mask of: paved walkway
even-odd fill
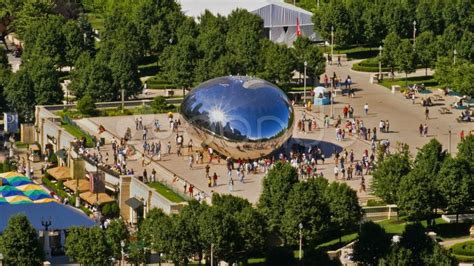
[[[458,133],[463,129],[467,132],[472,124],[457,123],[455,119],[461,112],[454,109],[453,114],[440,115],[437,110],[440,106],[430,107],[430,120],[425,120],[424,109],[420,104],[412,104],[411,100],[407,100],[399,93],[392,94],[390,90],[379,85],[369,83],[371,73],[357,72],[350,69],[353,62],[344,62],[343,67],[327,66],[326,73],[330,76],[334,72],[344,78],[350,74],[356,89],[356,97],[352,98],[338,94],[335,99],[334,110],[335,116],[342,113],[343,107],[347,104],[353,105],[356,119],[362,119],[367,127],[378,127],[378,123],[381,119],[390,121],[390,133],[378,133],[378,139],[389,139],[393,148],[397,142],[409,143],[411,152],[415,155],[417,149],[425,144],[432,138],[437,138],[449,150],[449,129],[452,129],[451,146],[454,154],[459,140]],[[224,161],[211,163],[211,173],[216,172],[219,177],[217,187],[208,188],[204,170],[205,165],[196,165],[190,170],[187,160],[187,149],[184,149],[184,156],[179,158],[176,154],[175,143],[175,135],[169,129],[166,115],[142,115],[144,124],[152,128],[153,119],[159,119],[164,130],[158,133],[150,132],[151,140],[156,142],[160,140],[164,148],[169,140],[172,145],[172,154],[163,156],[161,161],[150,161],[146,171],[150,173],[152,168],[163,167],[183,178],[208,194],[213,192],[230,193],[227,184],[227,173]],[[330,156],[333,150],[353,149],[357,160],[361,159],[362,152],[366,149],[370,149],[369,143],[352,136],[341,142],[336,141],[334,128],[320,129],[303,134],[295,128],[292,141],[305,144],[314,143],[320,143],[326,155],[326,164],[319,167],[317,172],[323,172],[325,177],[331,181],[335,181],[333,174],[334,163]],[[142,152],[141,132],[136,132],[134,120],[137,116],[124,116],[120,117],[100,117],[77,121],[89,132],[97,135],[99,125],[103,125],[108,132],[118,137],[123,137],[127,128],[131,127],[133,138],[132,143]],[[261,180],[264,174],[247,175],[244,184],[236,181],[232,194],[244,197],[253,202],[257,202],[261,189]],[[314,107],[312,111],[307,113],[308,116],[317,118],[320,127],[323,116],[331,113],[330,106]],[[429,128],[428,137],[420,137],[418,131],[419,123],[427,123]],[[128,163],[137,173],[142,173],[141,157]],[[354,189],[359,190],[360,180],[356,179],[349,181],[337,181],[345,182]],[[373,196],[365,192],[357,192],[362,202]],[[183,184],[169,180],[163,180],[178,189],[183,189]],[[369,103],[369,112],[367,116],[363,114],[363,107],[364,103]],[[296,118],[301,118],[303,111],[302,107],[296,107]],[[424,68],[409,76],[420,76],[426,74]],[[186,145],[189,139],[185,129],[179,133],[184,135],[184,142]],[[441,104],[448,104],[454,101],[454,97],[448,97]],[[366,183],[369,193],[370,189],[371,176],[366,176]],[[103,149],[111,151],[107,144]],[[106,138],[110,144],[111,135]],[[237,179],[234,173],[233,179]]]

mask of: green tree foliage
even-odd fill
[[[440,192],[443,204],[445,207],[447,212],[457,214],[466,212],[470,209],[469,205],[473,198],[474,194],[474,185],[472,168],[469,162],[463,159],[455,159],[448,157],[445,161],[438,175],[437,186]]]
[[[171,218],[164,213],[161,209],[154,208],[150,210],[147,214],[147,218],[143,220],[140,226],[138,235],[139,239],[144,240],[144,245],[148,247],[157,252],[161,252],[165,253],[169,252],[170,245],[169,244],[173,237],[171,229],[172,227],[172,223]]]
[[[85,96],[80,99],[77,103],[76,107],[78,111],[82,114],[87,116],[91,116],[95,114],[96,112],[95,102],[91,95],[90,94],[86,94]]]
[[[126,244],[129,238],[129,233],[127,227],[125,223],[122,219],[114,219],[109,225],[105,231],[105,235],[106,241],[111,252],[111,254],[115,259],[120,260],[121,258],[121,253],[122,249],[121,245],[122,241]]]
[[[406,248],[402,247],[398,245],[394,245],[390,250],[384,257],[379,260],[379,266],[399,266],[412,265],[416,265],[416,261],[415,256],[412,251]]]
[[[375,194],[389,204],[396,204],[398,201],[398,196],[397,194],[398,188],[403,177],[409,173],[411,169],[411,160],[408,145],[403,145],[403,143],[398,151],[385,157],[383,161],[379,161],[373,173],[372,188]]]
[[[318,178],[295,184],[288,196],[285,207],[285,212],[282,218],[282,232],[288,242],[296,244],[299,239],[299,223],[303,225],[302,233],[306,242],[313,244],[324,238],[327,234],[331,220],[331,214],[329,206],[324,196],[325,190],[328,185],[326,179]],[[336,217],[341,219],[341,221],[334,221],[337,222],[342,222],[342,217]]]
[[[268,172],[263,181],[262,193],[259,198],[258,207],[267,220],[270,232],[277,233],[279,232],[281,225],[281,218],[285,212],[285,203],[294,184],[298,182],[298,175],[295,169],[290,164],[276,163]]]
[[[295,68],[295,60],[294,55],[290,49],[284,46],[276,44],[269,40],[264,39],[261,40],[262,46],[262,65],[263,63],[262,72],[258,76],[266,80],[276,84],[285,84],[290,82],[292,78],[292,72]]]
[[[370,221],[363,223],[360,228],[359,233],[359,237],[358,241],[354,245],[353,249],[354,251],[353,256],[353,260],[363,265],[377,265],[379,259],[383,257],[389,249],[391,241],[389,236],[382,227]]]
[[[390,67],[391,71],[393,72],[397,64],[396,63],[396,58],[397,58],[396,54],[399,44],[401,41],[400,37],[395,33],[393,32],[389,34],[388,34],[384,40],[384,44],[383,48],[382,59],[383,64],[389,67]]]
[[[407,78],[408,73],[411,73],[416,71],[416,55],[412,44],[408,40],[404,39],[400,43],[398,47],[395,52],[395,60],[398,70],[405,73],[405,77]]]
[[[385,1],[385,8],[383,18],[388,32],[393,32],[402,37],[403,38],[407,38],[412,37],[412,33],[413,27],[412,23],[414,19],[413,20],[413,16],[410,16],[410,10],[404,2],[395,3],[394,1]]]
[[[6,85],[4,94],[8,104],[12,110],[17,111],[22,119],[29,121],[34,118],[34,106],[38,105],[57,104],[62,102],[63,96],[63,92],[59,83],[59,74],[55,68],[54,61],[47,57],[36,57],[32,60],[24,63],[18,72],[12,75],[7,85]]]
[[[259,40],[260,40],[263,34],[263,22],[260,17],[242,9],[236,9],[227,17],[228,30],[225,44],[226,46],[227,54],[229,62],[233,62],[230,66],[230,74],[237,75],[237,74],[244,75],[246,74],[255,75],[258,69],[258,55],[261,49]]]
[[[167,110],[168,110],[169,106],[167,102],[166,103],[166,98],[162,96],[158,96],[156,97],[155,97],[150,105],[151,105],[152,109],[156,111],[157,112],[163,112]]]
[[[436,44],[435,40],[434,35],[431,31],[427,31],[422,33],[417,37],[416,42],[416,54],[418,61],[425,69],[425,75],[428,75],[427,69],[434,66],[435,61],[436,57]]]
[[[331,28],[333,28],[334,38],[334,44],[341,46],[345,46],[352,43],[353,36],[354,36],[351,32],[351,19],[347,8],[342,1],[337,1],[333,0],[335,1],[330,1],[330,4],[324,5],[319,9],[316,12],[313,17],[313,21],[315,29],[323,38],[327,40],[331,40]]]
[[[294,43],[294,50],[296,61],[296,68],[300,73],[304,73],[304,62],[307,61],[307,74],[311,80],[315,81],[319,81],[319,76],[325,72],[325,59],[322,53],[318,47],[310,42],[309,38],[303,37],[299,37]]]
[[[339,234],[342,235],[343,232],[352,232],[358,225],[362,218],[362,209],[359,204],[357,195],[356,191],[349,187],[347,184],[343,183],[333,182],[326,189],[324,194],[328,202],[331,215],[331,225],[334,225],[337,229]]]
[[[0,253],[2,253],[4,258],[3,263],[7,265],[42,265],[43,259],[43,251],[38,240],[38,236],[36,231],[29,222],[26,216],[19,214],[10,217],[7,226],[0,237]]]
[[[435,184],[437,175],[440,170],[446,156],[446,152],[442,148],[441,144],[436,139],[432,139],[418,151],[414,163],[413,170],[401,180],[398,192],[398,208],[410,218],[418,221],[425,218],[430,218],[435,208],[439,206],[439,194]]]
[[[99,227],[86,228],[80,227],[74,227],[69,229],[68,237],[66,238],[65,251],[67,256],[81,264],[86,265],[106,265],[110,263],[110,255],[112,255],[105,236],[105,232]]]
[[[110,57],[109,66],[112,76],[113,82],[112,86],[118,91],[124,90],[126,97],[134,96],[140,92],[141,84],[138,75],[138,69],[136,59],[129,52],[125,45],[119,44],[112,50]]]
[[[195,76],[195,80],[198,82],[202,82],[215,77],[226,75],[230,71],[227,69],[226,54],[226,46],[221,44],[225,43],[227,34],[227,22],[226,18],[219,15],[215,16],[210,12],[206,10],[204,14],[200,18],[200,22],[198,25],[199,34],[197,38],[197,49],[199,54],[199,58],[196,63]]]
[[[466,160],[471,163],[474,164],[474,136],[472,135],[468,135],[459,143],[457,148],[458,150],[457,158]]]
[[[374,44],[376,45],[382,43],[383,39],[387,34],[387,29],[385,26],[383,19],[383,12],[384,8],[380,5],[371,6],[366,7],[366,11],[362,14],[362,19],[364,22],[364,36],[368,43]]]

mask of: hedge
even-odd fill
[[[362,62],[354,64],[353,63],[352,69],[356,71],[367,72],[379,72],[379,67],[377,66],[369,66],[361,65]],[[390,71],[390,68],[388,67],[382,67],[382,72],[386,72]]]
[[[450,248],[453,254],[465,256],[474,256],[474,241],[468,241],[460,243],[454,245]]]

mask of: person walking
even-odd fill
[[[368,114],[369,106],[367,102],[364,106],[364,110],[366,117]]]
[[[205,168],[205,176],[208,177],[209,177],[210,167],[208,163]]]
[[[339,169],[336,165],[334,168],[334,174],[336,181],[338,179]]]
[[[424,137],[427,137],[428,135],[428,126],[425,122],[425,124],[423,128],[423,133]]]
[[[420,124],[419,127],[419,133],[420,137],[423,136],[424,127],[423,124]]]
[[[167,146],[167,154],[171,154],[171,143],[172,142],[168,141]]]
[[[229,178],[228,186],[229,192],[233,192],[234,180],[233,181],[232,177]]]
[[[429,118],[429,110],[428,106],[426,106],[425,111],[425,119],[428,120]]]
[[[191,169],[193,168],[194,156],[193,158],[192,154],[188,156],[188,160],[189,168]]]
[[[217,181],[218,177],[216,173],[217,172],[214,172],[213,177],[213,185],[214,187],[217,186]]]

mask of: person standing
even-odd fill
[[[188,157],[188,162],[190,170],[191,169],[193,168],[194,157],[193,157],[191,153]]]
[[[153,167],[151,174],[151,178],[152,182],[156,182],[156,173],[157,173],[155,169]]]
[[[461,130],[461,132],[459,134],[461,140],[464,140],[464,136],[465,138],[464,134],[464,130]]]
[[[145,142],[147,139],[147,135],[148,131],[146,127],[144,127],[143,130],[143,136],[142,138]]]
[[[385,123],[385,129],[386,133],[389,133],[390,131],[389,127],[390,128],[389,120],[386,120]]]
[[[364,106],[364,110],[366,117],[368,114],[369,106],[367,102]]]
[[[217,181],[218,177],[216,173],[217,172],[214,172],[213,177],[213,186],[217,186]]]
[[[334,174],[336,181],[338,178],[338,176],[339,170],[337,166],[335,166],[334,169]]]
[[[209,177],[210,167],[208,163],[205,168],[205,176],[208,177]]]
[[[415,93],[412,93],[411,97],[412,101],[412,104],[415,104],[415,100],[416,98]]]
[[[420,124],[419,127],[419,133],[420,137],[423,136],[424,127],[423,124]]]
[[[171,143],[172,142],[168,141],[167,146],[167,154],[171,154]]]
[[[425,119],[428,120],[429,118],[429,110],[428,106],[426,106],[425,111]]]
[[[233,180],[231,176],[229,179],[228,185],[229,191],[229,192],[233,192],[234,181]]]
[[[428,135],[428,126],[425,122],[425,124],[423,128],[423,133],[424,137],[427,137]]]

